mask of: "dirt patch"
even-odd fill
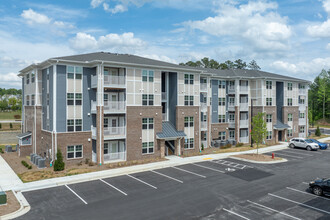
[[[235,155],[231,157],[234,157],[250,160],[264,162],[274,161],[278,160],[282,160],[283,159],[279,157],[275,157],[273,160],[271,156],[262,154],[242,154],[240,155]]]
[[[329,135],[321,134],[321,136],[317,136],[314,134],[310,134],[312,135],[308,136],[308,138],[313,139],[318,139],[316,140],[329,137]]]
[[[6,215],[13,212],[18,211],[16,210],[20,209],[20,204],[17,200],[15,196],[12,191],[8,191],[6,192],[7,198],[7,204],[5,205],[0,205],[0,216]]]
[[[19,131],[1,131],[0,134],[0,144],[17,144],[18,142],[18,138],[16,136],[22,132]]]

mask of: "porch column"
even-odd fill
[[[104,71],[103,64],[99,64],[97,67],[97,73],[96,71],[97,79],[97,104],[96,108],[97,112],[96,117],[96,131],[97,129],[96,136],[96,141],[97,157],[97,163],[101,166],[104,162],[104,97],[103,99],[104,93]]]
[[[181,156],[181,139],[180,137],[177,141],[178,143],[178,147],[177,156]]]

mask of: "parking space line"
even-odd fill
[[[290,217],[297,220],[302,220],[299,218],[295,217],[283,212],[279,211],[263,205],[247,200],[249,202],[253,204],[264,208],[270,210],[274,212],[276,212],[280,214],[284,215],[288,217]]]
[[[293,156],[291,155],[280,153],[274,152],[275,156],[276,154],[281,155],[282,155],[294,158],[299,159],[303,159],[304,157]]]
[[[207,169],[222,173],[226,173],[223,171],[219,170],[208,167],[202,165],[196,164],[191,164],[193,165]]]
[[[268,194],[268,195],[279,198],[280,199],[288,201],[299,205],[304,206],[308,208],[309,208],[325,213],[330,215],[330,212],[326,211],[322,209],[317,208],[312,206],[307,205],[303,203],[297,202],[283,197],[279,196],[269,193]]]
[[[286,151],[281,151],[286,153],[298,155],[305,156],[313,157],[314,156],[307,153],[301,153],[290,150],[284,150]]]
[[[75,195],[84,203],[87,205],[88,203],[82,198],[74,191],[68,186],[65,184],[66,187]]]
[[[190,171],[186,170],[176,167],[171,167],[173,168],[181,171],[195,175],[203,178],[206,178],[206,176],[195,173]]]
[[[183,183],[183,181],[177,179],[166,175],[153,170],[150,171],[157,174],[158,174],[173,180],[178,182]]]
[[[158,188],[146,182],[135,177],[128,174],[126,175],[136,180],[149,186],[155,189],[156,189]]]
[[[98,179],[101,181],[106,184],[115,189],[126,196],[129,195],[116,187],[107,182],[102,179]]]
[[[286,187],[286,188],[291,190],[294,191],[309,195],[314,197],[319,198],[330,201],[330,199],[323,197],[315,195],[311,193],[309,193],[296,189],[290,187]]]
[[[223,210],[235,215],[247,220],[251,220],[250,219],[239,214],[232,211],[228,210],[224,208],[223,209]]]
[[[304,184],[308,184],[306,185],[310,184],[306,182],[301,182]]]

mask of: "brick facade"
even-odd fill
[[[283,115],[282,119],[284,124],[288,124],[288,114],[291,113],[292,113],[293,125],[292,130],[293,137],[299,137],[299,107],[297,106],[284,106],[282,109]],[[284,135],[285,134],[281,134],[286,137],[287,137],[287,133]]]
[[[229,137],[228,123],[215,123],[217,124],[212,124],[211,127],[211,134],[212,140],[216,140],[219,139],[219,132],[226,132],[226,141]]]

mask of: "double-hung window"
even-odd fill
[[[225,115],[219,115],[218,117],[219,123],[225,123]]]
[[[219,106],[225,106],[226,98],[219,98],[218,101]]]
[[[26,84],[29,84],[30,80],[30,74],[27,74],[26,77]]]
[[[226,138],[226,132],[225,131],[221,131],[220,133],[219,131],[219,140],[225,140]]]
[[[299,118],[300,118],[304,119],[305,117],[305,113],[299,113]]]
[[[26,105],[29,106],[30,104],[30,96],[28,94],[26,97]]]
[[[235,131],[233,130],[229,130],[229,138],[233,140],[234,138],[235,140]]]
[[[34,83],[35,81],[35,74],[33,73],[31,73],[31,83]]]
[[[272,81],[266,81],[266,89],[272,89]]]
[[[187,106],[193,106],[194,104],[194,96],[184,96],[184,105]]]
[[[147,71],[149,70],[142,70],[142,81],[145,82],[149,82],[147,81],[152,82],[154,81],[154,71],[152,70]]]
[[[73,131],[74,131],[74,120],[72,119],[68,119],[67,122],[67,130],[68,132]]]
[[[266,106],[272,106],[272,98],[266,98]]]
[[[154,152],[154,142],[143,142],[142,145],[142,154],[150,154]]]
[[[292,137],[293,136],[292,129],[288,129],[287,131],[288,137]]]
[[[292,121],[293,120],[292,115],[292,113],[289,113],[288,116],[288,121]]]
[[[305,85],[303,84],[299,84],[299,89],[305,89]]]
[[[82,131],[82,119],[76,119],[75,122],[75,126],[76,130],[74,131]]]
[[[300,126],[299,129],[299,133],[305,133],[305,126]]]
[[[218,81],[219,88],[225,89],[226,85],[226,81]]]
[[[72,66],[67,66],[67,78],[70,79],[74,79],[74,67]]]
[[[83,149],[82,145],[78,145],[74,146],[67,146],[67,159],[73,159],[82,158],[83,156]]]
[[[154,95],[150,94],[143,94],[142,97],[142,105],[145,106],[153,106],[154,104]]]
[[[74,93],[67,93],[67,105],[74,105]]]
[[[267,131],[267,135],[266,139],[268,140],[272,139],[272,131]]]
[[[229,121],[230,123],[234,123],[235,121],[235,114],[229,114]]]
[[[287,100],[287,104],[288,106],[292,106],[292,98],[288,98]]]
[[[302,99],[300,95],[299,98],[299,104],[305,104],[305,99],[303,97]]]
[[[82,67],[76,66],[75,69],[75,79],[82,79]]]
[[[267,114],[266,117],[266,121],[267,123],[271,123],[272,121],[272,114]]]
[[[193,85],[194,83],[194,75],[192,74],[184,74],[184,84],[189,84]]]
[[[287,90],[292,91],[292,83],[290,82],[288,83],[287,84]]]
[[[35,105],[35,95],[33,95],[35,94],[31,95],[31,104],[32,106]]]
[[[184,147],[186,149],[193,149],[194,147],[194,138],[185,138]]]
[[[75,93],[75,104],[78,105],[82,105],[82,93]]]
[[[143,118],[142,121],[142,129],[153,129],[154,127],[154,119],[152,118]]]
[[[184,117],[184,127],[194,127],[194,117]]]

